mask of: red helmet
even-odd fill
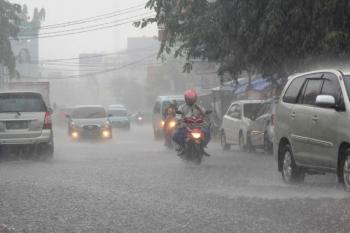
[[[192,105],[196,103],[197,99],[198,95],[197,97],[197,93],[194,89],[190,89],[186,91],[184,96],[185,98],[185,100],[188,105]]]

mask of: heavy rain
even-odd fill
[[[285,1],[273,0],[73,0],[0,0],[0,233],[137,232],[161,233],[165,232],[318,233],[350,233],[350,72],[350,3],[346,0]]]

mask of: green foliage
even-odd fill
[[[11,43],[10,38],[16,38],[19,31],[18,25],[20,20],[17,14],[20,10],[17,5],[14,5],[5,0],[0,0],[0,63],[9,68],[11,74],[15,71],[15,63],[16,65],[15,57],[12,51],[11,47]]]
[[[191,59],[203,59],[215,62],[220,65],[219,73],[228,72],[235,76],[243,71],[248,71],[252,73],[261,73],[267,76],[275,75],[284,76],[296,71],[300,71],[309,66],[325,61],[332,61],[348,59],[350,52],[350,1],[346,0],[236,0],[218,0],[213,3],[209,3],[205,0],[149,0],[145,7],[155,10],[156,14],[155,18],[145,19],[137,25],[143,27],[155,22],[161,27],[164,27],[165,36],[162,41],[159,55],[173,51],[176,56],[186,56],[188,63],[184,68],[191,69]]]

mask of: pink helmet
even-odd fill
[[[197,93],[194,89],[190,89],[186,91],[184,96],[185,98],[185,100],[188,105],[192,105],[196,103],[198,97]]]

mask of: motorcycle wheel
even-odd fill
[[[192,155],[192,161],[195,163],[193,164],[199,165],[201,164],[203,156],[201,145],[194,145],[193,144],[191,153]]]

